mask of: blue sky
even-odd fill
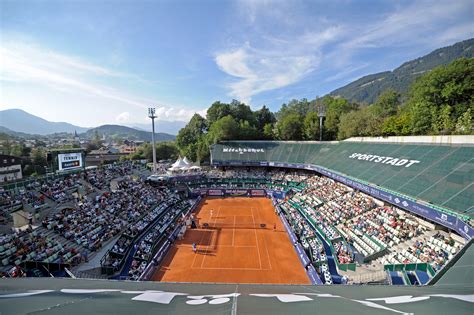
[[[474,36],[474,1],[363,1],[359,0],[317,1],[191,1],[86,1],[12,1],[0,0],[0,109],[19,108],[52,121],[65,121],[83,126],[94,126],[106,123],[146,123],[146,107],[155,106],[160,120],[186,121],[196,112],[203,114],[214,101],[242,100],[256,109],[265,104],[275,111],[288,100],[321,96],[364,75],[395,68],[405,61],[421,56],[433,50]]]

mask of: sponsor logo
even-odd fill
[[[351,159],[355,159],[363,161],[369,161],[369,162],[385,164],[390,165],[401,167],[401,166],[408,167],[412,166],[412,165],[420,163],[420,161],[406,158],[398,158],[381,156],[370,154],[352,153],[354,154],[349,155],[350,160]]]
[[[266,151],[262,148],[238,148],[228,147],[224,147],[222,150],[223,153],[237,153],[241,154],[248,153],[263,153]]]
[[[441,214],[441,220],[446,221],[448,220],[448,218],[446,214]]]

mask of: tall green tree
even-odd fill
[[[319,140],[320,133],[319,118],[317,112],[312,111],[314,112],[309,112],[306,116],[304,120],[303,128],[304,138],[306,140]]]
[[[258,131],[263,132],[264,130],[265,125],[269,124],[271,125],[275,123],[276,122],[276,118],[274,114],[265,106],[262,107],[262,108],[256,111],[255,112],[256,123],[256,127]]]
[[[209,126],[211,125],[219,119],[232,114],[231,106],[228,104],[222,103],[218,101],[212,104],[207,111],[206,117],[208,122]]]
[[[407,105],[410,109],[411,119],[411,129],[413,134],[419,134],[438,133],[440,128],[451,127],[469,108],[473,108],[474,104],[474,58],[460,58],[445,66],[441,66],[434,69],[419,78],[412,84]],[[452,111],[450,115],[452,123],[443,123],[440,125],[438,114],[441,113],[446,117],[449,107],[443,107],[449,105]]]
[[[278,137],[282,140],[303,140],[303,120],[302,116],[296,113],[294,113],[285,116],[278,121],[277,125]]]
[[[207,138],[210,144],[218,143],[219,141],[228,140],[233,140],[238,139],[239,133],[239,129],[240,125],[230,114],[220,119],[213,124],[211,126],[208,133]]]
[[[326,96],[320,101],[325,105],[327,109],[325,121],[324,125],[325,133],[329,137],[325,140],[331,140],[335,139],[338,134],[339,124],[341,115],[349,112],[357,108],[357,105],[349,103],[346,99],[328,96]]]

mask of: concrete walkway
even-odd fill
[[[81,264],[76,268],[74,268],[74,271],[82,271],[89,270],[91,269],[100,267],[100,261],[109,249],[113,246],[120,236],[121,235],[119,235],[109,240],[109,241],[106,245],[101,248],[100,251],[96,252],[90,257],[89,258],[89,262]]]

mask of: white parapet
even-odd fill
[[[362,142],[385,143],[414,143],[437,144],[451,144],[460,145],[465,144],[470,145],[474,145],[474,135],[435,135],[431,136],[401,136],[379,137],[353,137],[342,141],[349,142]]]

